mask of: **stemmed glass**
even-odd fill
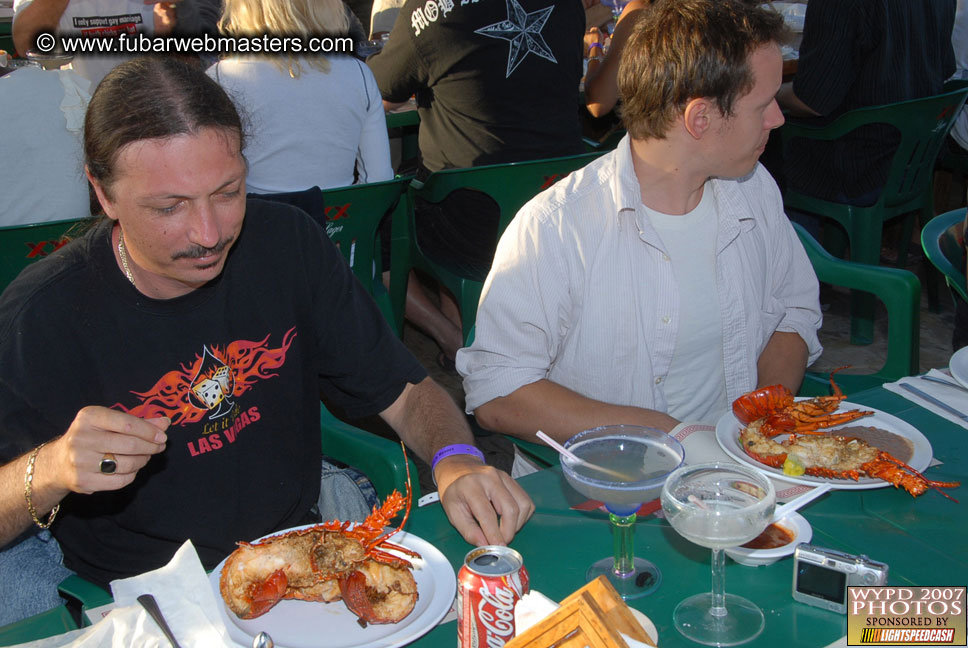
[[[659,430],[634,425],[612,425],[583,431],[568,440],[563,446],[586,463],[577,462],[563,455],[561,463],[565,477],[573,488],[585,496],[605,503],[613,533],[613,556],[593,563],[586,572],[588,582],[604,574],[625,601],[652,593],[660,585],[661,573],[652,562],[633,556],[633,536],[636,513],[641,504],[655,498],[669,474],[683,463],[684,450],[676,439]]]
[[[768,478],[754,469],[736,464],[709,463],[681,467],[670,475],[661,492],[661,502],[666,518],[677,532],[692,542],[712,549],[712,591],[691,596],[678,603],[673,615],[674,625],[682,635],[699,643],[716,646],[733,646],[750,641],[761,633],[765,625],[764,616],[759,607],[745,598],[725,593],[725,558],[723,549],[743,544],[758,536],[769,524],[775,507],[776,497],[774,487]]]

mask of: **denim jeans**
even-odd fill
[[[343,521],[361,521],[370,514],[374,505],[379,505],[379,499],[371,482],[363,473],[353,467],[341,468],[330,463],[324,459],[322,463],[320,491],[317,507],[321,521],[337,519]]]
[[[72,572],[63,565],[63,555],[58,543],[48,531],[32,527],[0,551],[0,627],[58,606],[64,602],[58,594],[57,585]]]
[[[0,551],[0,627],[64,604],[57,590],[58,583],[74,572],[64,567],[62,550],[49,531],[32,527]],[[321,469],[320,496],[316,505],[322,520],[363,520],[379,502],[374,487],[363,473],[353,468],[340,468],[324,460]]]

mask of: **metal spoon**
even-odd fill
[[[263,631],[256,636],[253,641],[252,648],[274,648],[274,643],[271,637],[267,633]]]
[[[176,640],[153,595],[149,594],[145,594],[137,597],[138,601],[157,624],[171,644],[173,648],[181,648],[180,644]]]

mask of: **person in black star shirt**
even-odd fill
[[[418,179],[444,168],[459,168],[577,154],[584,151],[578,112],[585,23],[583,3],[572,0],[512,0],[483,2],[463,0],[409,0],[402,7],[383,51],[368,58],[388,110],[415,96],[420,117]],[[497,209],[492,200],[477,192],[460,191],[439,205],[417,204],[416,231],[423,251],[436,260],[449,265],[457,264],[488,270],[497,240]],[[449,365],[462,342],[457,308],[447,294],[442,295],[443,312],[427,299],[417,281],[411,279],[406,317],[431,334],[442,348],[442,364]]]

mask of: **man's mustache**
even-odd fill
[[[213,254],[219,254],[234,241],[234,236],[221,240],[219,243],[212,247],[194,246],[186,250],[177,252],[171,256],[172,260],[187,258],[191,259],[198,258]]]

